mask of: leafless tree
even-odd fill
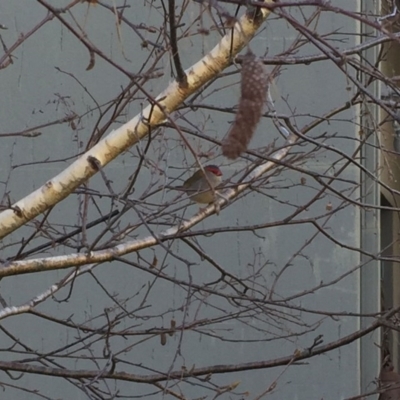
[[[381,8],[357,10],[357,2],[246,0],[134,0],[72,1],[28,0],[13,8],[19,12],[9,18],[0,14],[1,70],[5,89],[3,95],[10,107],[2,112],[1,146],[0,275],[1,386],[5,393],[48,399],[81,397],[95,399],[171,397],[180,399],[251,398],[281,398],[291,374],[318,374],[317,355],[334,359],[372,333],[382,332],[382,340],[374,344],[387,360],[398,326],[398,304],[384,298],[378,310],[359,310],[356,277],[382,262],[396,266],[395,238],[389,236],[382,249],[365,245],[357,224],[376,220],[383,211],[397,221],[400,140],[395,134],[399,122],[398,75],[390,63],[400,44],[397,3],[385,1]],[[221,186],[216,188],[214,202],[200,209],[182,193],[171,189],[208,164],[218,164],[225,175]],[[338,393],[353,399],[376,395],[389,396],[386,386],[374,382],[362,393],[347,391],[335,376]],[[322,383],[314,398],[326,398]],[[50,378],[61,392],[48,389]],[[36,101],[24,103],[33,90]]]

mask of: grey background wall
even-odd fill
[[[127,361],[125,370],[141,374],[216,364],[232,364],[283,357],[310,346],[319,334],[326,344],[359,329],[359,318],[344,315],[333,319],[317,311],[358,313],[360,309],[360,275],[357,269],[334,285],[318,285],[335,280],[361,263],[359,253],[335,244],[310,225],[302,224],[268,228],[256,232],[237,232],[198,238],[199,244],[208,255],[234,275],[244,280],[258,269],[255,289],[268,295],[278,272],[288,264],[275,286],[275,304],[253,309],[237,319],[219,323],[204,330],[183,332],[168,338],[167,345],[161,346],[158,336],[141,342],[142,336],[119,337],[112,340],[112,351],[132,347],[118,356]],[[0,190],[15,202],[60,172],[82,151],[99,115],[90,94],[102,105],[112,100],[129,80],[97,56],[93,70],[87,71],[89,52],[54,18],[14,52],[13,64],[1,71],[0,133],[14,132],[62,118],[67,114],[87,112],[74,130],[69,123],[41,128],[39,137],[0,137]],[[134,315],[121,321],[120,329],[166,327],[172,317],[179,323],[235,313],[235,304],[215,295],[207,298],[155,278],[144,271],[114,262],[97,267],[95,275]],[[358,394],[361,376],[359,343],[353,344],[287,368],[268,399],[338,399]],[[329,61],[306,66],[287,66],[276,81],[272,92],[278,112],[295,115],[298,127],[350,99],[353,92],[345,89],[348,84],[345,76]],[[217,215],[203,222],[197,229],[231,226],[244,226],[281,220],[311,199],[322,186],[308,178],[306,184],[301,184],[302,174],[285,166],[271,173],[264,185],[268,196],[252,191]],[[99,6],[89,8],[84,3],[72,11],[95,45],[130,72],[138,71],[151,49],[142,47],[136,35],[122,26],[119,40],[113,15]],[[121,311],[90,275],[77,279],[68,303],[49,301],[39,306],[39,312],[61,316],[94,327],[104,324],[106,319],[90,320],[106,308],[113,314]],[[27,346],[51,350],[70,343],[74,335],[73,331],[28,314],[5,319],[1,325]],[[46,15],[46,11],[37,1],[0,2],[0,22],[9,28],[0,34],[8,46]],[[183,173],[182,165],[194,161],[182,147],[179,135],[168,127],[160,132],[159,147],[154,145],[148,156],[166,173],[157,180],[159,185]],[[159,248],[156,253],[158,260],[164,260],[165,272],[176,278],[200,283],[211,282],[219,277],[218,271],[175,240],[170,247],[177,254],[190,259],[193,264],[189,267]],[[18,305],[30,299],[64,276],[65,272],[49,272],[2,279],[0,293],[8,305]],[[317,138],[326,132],[327,143],[351,156],[358,142],[352,140],[358,133],[358,114],[346,111],[310,133]],[[332,236],[354,248],[360,246],[360,211],[350,204],[320,222]],[[279,53],[289,46],[297,33],[282,20],[272,17],[250,45],[258,55]],[[254,397],[275,380],[284,367],[220,375],[215,379],[222,385],[238,381],[237,398],[247,391]],[[25,374],[17,384],[39,390],[50,398],[85,399],[87,395],[62,379]],[[186,126],[195,127],[220,140],[228,129],[232,115],[209,110],[185,113]],[[239,74],[219,78],[201,100],[204,104],[235,106],[239,92]],[[334,13],[325,13],[317,25],[319,34],[337,29],[343,41],[334,46],[350,47],[357,43],[358,24]],[[179,43],[183,64],[186,69],[214,46],[218,39],[217,31],[207,36],[187,37]],[[117,193],[122,191],[139,160],[133,148],[105,168]],[[80,195],[73,195],[56,206],[48,221],[64,230],[79,224]],[[341,167],[339,156],[331,151],[316,153],[295,164],[312,171],[329,175]],[[135,24],[159,26],[163,23],[155,4],[132,2],[124,15]],[[193,146],[200,151],[212,151],[227,180],[251,160],[229,162],[221,156],[219,147],[188,136]],[[354,199],[359,197],[359,169],[348,166],[334,187]],[[328,203],[335,209],[342,205],[342,200],[330,192],[300,214],[303,219],[324,215]],[[283,143],[272,124],[264,119],[251,146],[255,148],[270,145],[276,138],[275,147]],[[146,90],[154,96],[162,91],[171,79],[171,65],[168,56],[161,61],[163,76],[146,84]],[[147,386],[125,382],[108,382],[127,396],[146,394],[151,398],[159,398]],[[15,254],[17,246],[6,246],[29,234],[29,227],[17,231],[3,242],[1,259]],[[137,114],[145,101],[142,95],[132,99],[128,114],[113,123],[109,131]],[[16,360],[16,354],[9,351],[10,339],[3,331],[0,335],[1,359]],[[132,199],[139,195],[154,177],[150,167],[141,174]],[[8,387],[2,395],[8,399],[29,399],[31,395]],[[71,368],[96,368],[95,364],[87,360],[76,365],[68,361],[66,350],[62,363]],[[204,395],[200,387],[184,385],[185,394],[195,399]],[[199,4],[190,3],[185,16],[192,22],[198,14]],[[101,177],[96,176],[90,184],[91,188],[106,191]],[[154,201],[169,201],[174,193],[162,190]],[[360,3],[343,1],[336,5],[357,11]],[[112,202],[106,198],[98,201],[104,212],[111,209]],[[317,53],[312,44],[302,47],[299,55]],[[292,153],[307,153],[313,147],[302,143]],[[126,214],[126,222],[138,220],[135,209]],[[93,344],[94,354],[101,354],[104,343]],[[43,254],[48,255],[70,251],[66,247],[61,250],[48,250]],[[151,260],[154,250],[145,250],[140,255]],[[155,40],[156,35],[143,30],[146,40]],[[192,204],[184,213],[191,215],[198,209]],[[5,373],[1,373],[1,382],[13,383]],[[94,206],[88,212],[93,219],[99,216]],[[379,363],[371,353],[372,372]],[[214,335],[222,331],[227,341],[218,340]],[[63,290],[55,298],[67,297],[68,290]],[[51,5],[64,6],[68,2],[58,1]],[[158,148],[168,147],[161,158]],[[145,228],[132,235],[146,235]],[[303,312],[299,309],[312,309],[315,313]],[[278,299],[294,298],[281,304]],[[223,89],[205,97],[218,87]],[[163,230],[161,222],[154,230]],[[138,262],[134,254],[127,258]],[[308,325],[298,326],[299,319]],[[305,245],[315,235],[312,244]]]

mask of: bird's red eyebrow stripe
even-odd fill
[[[213,165],[209,165],[205,167],[207,169],[213,173],[218,176],[221,176],[222,174],[221,170],[217,166]]]
[[[221,176],[222,174],[222,172],[217,168],[212,168],[212,171],[216,174],[214,175]]]

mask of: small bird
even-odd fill
[[[219,167],[215,165],[208,165],[204,167],[204,174],[201,169],[195,172],[191,177],[186,180],[182,186],[174,187],[174,189],[181,190],[185,192],[191,200],[198,203],[207,204],[213,203],[215,199],[215,189],[222,181],[222,173]]]

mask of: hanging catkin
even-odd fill
[[[234,122],[222,143],[222,151],[223,155],[230,159],[235,159],[243,152],[247,150],[247,147],[254,133],[261,118],[266,98],[269,81],[269,76],[263,63],[249,49],[242,61],[241,80],[241,93],[238,108]]]

